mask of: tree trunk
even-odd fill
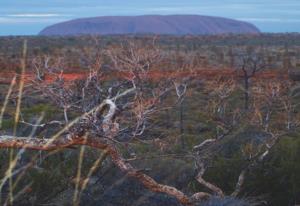
[[[249,77],[245,76],[244,79],[245,88],[243,89],[245,89],[244,96],[244,109],[247,110],[249,109]]]
[[[67,109],[68,110],[65,106],[64,109],[64,118],[66,123],[70,122],[69,121],[67,113]]]
[[[183,108],[184,110],[183,106],[183,102],[181,102],[180,105],[180,133],[181,145],[182,149],[185,149],[185,144],[184,133],[183,120],[184,122],[183,117]]]

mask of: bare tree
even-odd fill
[[[180,137],[181,145],[182,149],[185,149],[186,143],[185,144],[184,133],[184,102],[187,95],[187,90],[189,85],[193,79],[193,75],[196,71],[197,64],[196,60],[196,56],[193,53],[189,55],[176,53],[171,55],[171,63],[170,67],[174,70],[173,74],[174,78],[171,78],[174,85],[178,101],[177,100],[177,104],[179,104],[179,123]]]
[[[253,117],[253,121],[258,121],[257,124],[261,125],[266,132],[268,132],[271,126],[270,124],[272,119],[272,116],[275,115],[280,98],[284,91],[283,86],[284,85],[280,82],[258,81],[253,87],[254,109],[255,111]]]
[[[222,106],[226,105],[226,99],[234,90],[234,85],[232,91],[230,86],[224,86],[227,82],[231,86],[230,82],[217,80],[207,84],[207,90],[213,95],[217,95],[210,98],[214,103],[210,103],[211,107],[216,109],[212,109],[211,121],[215,121],[217,125],[223,126],[223,134],[218,134],[218,132],[214,138],[208,138],[202,141],[199,145],[195,145],[193,153],[197,172],[196,178],[199,183],[207,188],[216,195],[222,197],[227,194],[219,187],[215,184],[205,180],[204,176],[207,168],[212,164],[212,160],[217,156],[218,151],[223,147],[223,143],[236,131],[241,128],[243,124],[255,126],[255,128],[264,128],[263,136],[257,141],[248,141],[241,144],[244,161],[234,189],[230,195],[236,197],[242,192],[245,181],[250,172],[260,164],[265,161],[270,152],[283,136],[289,133],[291,128],[281,126],[286,124],[285,118],[281,117],[283,111],[287,108],[287,115],[291,110],[291,106],[281,106],[284,105],[293,105],[292,113],[295,113],[295,105],[293,99],[290,95],[291,93],[286,91],[286,87],[290,89],[294,87],[290,86],[292,85],[286,86],[286,82],[282,82],[260,81],[255,83],[253,87],[253,95],[255,112],[248,114],[239,114],[240,117],[231,122],[225,120],[220,117],[218,112]],[[232,113],[228,111],[224,115],[230,119],[236,117],[236,112]],[[282,98],[288,94],[289,99],[288,103],[282,104]],[[299,126],[294,120],[293,123],[294,129]]]
[[[53,151],[74,148],[78,146],[87,146],[104,151],[104,156],[99,159],[109,157],[116,167],[123,171],[126,175],[137,179],[147,188],[153,192],[163,193],[174,197],[183,205],[191,206],[213,196],[218,196],[222,198],[227,195],[236,196],[240,194],[248,173],[261,162],[265,160],[270,151],[287,131],[283,129],[279,131],[271,128],[273,104],[269,103],[279,96],[278,85],[268,85],[260,91],[255,91],[254,103],[261,100],[262,105],[255,104],[259,111],[265,112],[263,125],[267,134],[265,139],[256,145],[250,143],[243,145],[242,150],[245,162],[239,173],[236,185],[231,194],[226,194],[218,185],[205,179],[204,175],[225,140],[245,122],[249,123],[249,115],[253,114],[241,115],[240,108],[234,108],[233,112],[228,109],[229,105],[228,100],[237,87],[236,82],[232,79],[217,78],[206,85],[213,100],[213,111],[210,115],[216,126],[222,128],[222,132],[217,132],[216,136],[211,136],[194,146],[188,155],[195,159],[196,179],[198,183],[204,186],[209,192],[198,192],[192,195],[186,194],[174,187],[168,185],[160,184],[141,170],[136,168],[123,156],[121,148],[135,140],[142,141],[146,138],[154,140],[147,135],[152,116],[160,111],[163,104],[164,96],[171,91],[175,92],[180,106],[180,126],[182,146],[186,145],[183,136],[183,108],[182,103],[187,93],[187,88],[190,84],[190,79],[182,77],[170,78],[150,84],[151,76],[151,70],[159,66],[164,54],[154,44],[146,47],[128,41],[125,45],[96,53],[93,63],[88,63],[89,73],[84,78],[70,83],[64,79],[62,66],[60,72],[51,72],[55,77],[54,81],[44,82],[39,68],[49,68],[49,66],[37,66],[36,70],[38,78],[32,82],[32,87],[26,88],[39,92],[57,106],[62,109],[64,121],[55,120],[51,123],[58,123],[62,128],[49,138],[40,138],[36,135],[29,137],[18,137],[14,135],[0,135],[0,148],[14,148],[21,149],[19,155],[26,150]],[[240,57],[240,67],[244,83],[245,94],[244,98],[245,102],[244,109],[249,109],[250,80],[265,66],[263,59],[255,54],[248,54]],[[0,192],[5,183],[15,174],[14,170],[18,161],[18,154],[14,159],[0,185]],[[193,70],[193,66],[184,60],[177,70]],[[284,107],[289,115],[294,110],[289,106],[292,99],[288,99],[288,104],[284,98]],[[33,127],[47,127],[51,122],[44,123],[40,120],[35,124],[27,123]],[[105,81],[105,72],[114,77]],[[102,56],[109,59],[107,64],[103,62]],[[76,117],[68,114],[70,110],[76,113]],[[82,187],[86,187],[86,179]],[[200,105],[201,109],[208,107]],[[289,123],[293,118],[287,118]],[[10,193],[13,193],[13,188],[10,188]],[[257,121],[260,126],[263,122]],[[23,97],[18,97],[20,102]]]
[[[235,56],[235,67],[238,73],[238,75],[242,77],[244,82],[244,109],[246,110],[250,109],[249,108],[250,88],[251,80],[256,74],[266,68],[265,58],[264,57],[261,52],[254,50],[250,48],[246,51],[237,51],[237,53]]]
[[[292,129],[297,127],[299,123],[299,121],[296,117],[296,109],[299,104],[296,99],[297,96],[299,96],[299,85],[293,86],[294,85],[290,82],[284,82],[284,84],[282,88],[283,92],[281,93],[280,98],[283,108],[285,112],[285,116],[286,128],[288,130],[292,130]]]
[[[19,137],[6,135],[0,136],[0,148],[18,148],[24,150],[52,151],[54,150],[65,149],[79,145],[84,145],[105,151],[115,165],[129,176],[134,177],[140,181],[143,185],[152,191],[164,193],[175,197],[178,201],[184,205],[193,205],[194,200],[209,196],[208,194],[200,193],[194,197],[190,197],[177,189],[167,185],[160,184],[140,170],[136,169],[123,158],[119,150],[119,146],[142,136],[147,128],[147,119],[151,115],[159,108],[162,95],[171,90],[163,83],[163,87],[149,88],[143,87],[142,79],[147,77],[145,72],[151,67],[150,63],[143,60],[145,53],[140,54],[130,50],[130,59],[126,55],[118,60],[112,56],[114,62],[112,67],[115,71],[119,69],[118,65],[128,66],[134,76],[129,81],[125,79],[117,84],[112,84],[109,88],[101,85],[101,78],[96,78],[101,74],[97,73],[93,73],[84,80],[84,88],[89,92],[78,92],[78,83],[66,83],[62,75],[58,73],[58,78],[49,84],[39,81],[34,85],[33,89],[37,89],[38,86],[44,86],[38,89],[58,106],[64,108],[64,127],[50,138],[26,137]],[[16,156],[14,165],[12,164],[6,176],[2,181],[2,185],[12,177],[14,168],[20,156]],[[81,104],[88,94],[90,99],[99,98],[99,102],[90,100],[91,104],[90,109],[86,111],[85,105]],[[71,108],[82,112],[78,117],[70,119],[66,112]],[[101,90],[92,84],[93,80],[101,87]],[[47,123],[33,126],[45,126]],[[141,61],[144,66],[140,67],[140,59]],[[172,89],[172,85],[168,86]],[[99,97],[96,94],[100,93]]]
[[[212,109],[212,113],[216,114],[219,118],[225,118],[226,114],[226,110],[228,105],[228,101],[227,101],[232,94],[235,90],[237,86],[235,80],[231,78],[227,79],[226,79],[222,77],[218,77],[214,79],[209,81],[205,84],[205,89],[207,93],[208,93],[210,98],[209,99],[210,103],[209,105]]]

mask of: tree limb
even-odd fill
[[[86,145],[91,147],[100,149],[107,150],[108,154],[111,158],[113,162],[121,171],[125,172],[128,176],[133,177],[140,181],[145,187],[154,192],[158,192],[167,194],[176,198],[180,203],[184,205],[189,206],[193,205],[191,199],[182,192],[173,187],[157,183],[154,179],[145,174],[140,171],[136,170],[133,166],[124,160],[117,150],[114,146],[104,142],[103,138],[95,137],[88,137],[86,140],[84,137],[80,137],[76,136],[59,138],[56,140],[46,139],[30,138],[22,137],[4,136],[0,136],[0,148],[22,148],[34,150],[39,150],[48,151],[60,149],[78,145]]]

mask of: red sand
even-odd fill
[[[217,77],[222,77],[235,78],[242,77],[242,73],[238,74],[235,70],[231,69],[198,69],[200,70],[188,71],[166,71],[156,70],[148,72],[147,79],[152,81],[156,81],[167,78],[175,78],[190,77],[194,77],[200,79],[211,79]],[[281,71],[272,71],[263,71],[256,74],[255,78],[260,79],[287,79],[288,75]],[[77,79],[81,79],[85,78],[89,73],[79,72],[77,73],[66,73],[62,74],[64,80],[69,82],[73,81]],[[130,77],[130,73],[122,72],[117,73],[115,72],[111,74],[104,76],[102,80],[108,80],[114,78],[122,78],[126,79]],[[4,73],[0,73],[0,84],[6,84],[10,83],[11,79],[14,77],[15,73]],[[50,76],[51,75],[46,75],[45,81],[49,83],[50,82],[54,81],[55,77],[54,75]],[[31,81],[35,78],[33,74],[27,73],[25,76],[26,81]]]

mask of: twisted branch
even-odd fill
[[[120,170],[128,175],[128,176],[133,177],[140,181],[145,187],[154,192],[158,192],[167,194],[176,198],[180,203],[184,205],[191,206],[192,202],[190,198],[180,191],[173,187],[157,183],[154,179],[143,173],[137,170],[123,158],[114,146],[104,142],[103,138],[89,136],[87,139],[81,136],[63,137],[56,140],[46,139],[30,138],[22,137],[4,136],[0,136],[0,148],[23,148],[33,150],[51,151],[66,148],[73,146],[80,145],[85,145],[102,150],[106,150],[108,154],[111,158],[113,162]]]

